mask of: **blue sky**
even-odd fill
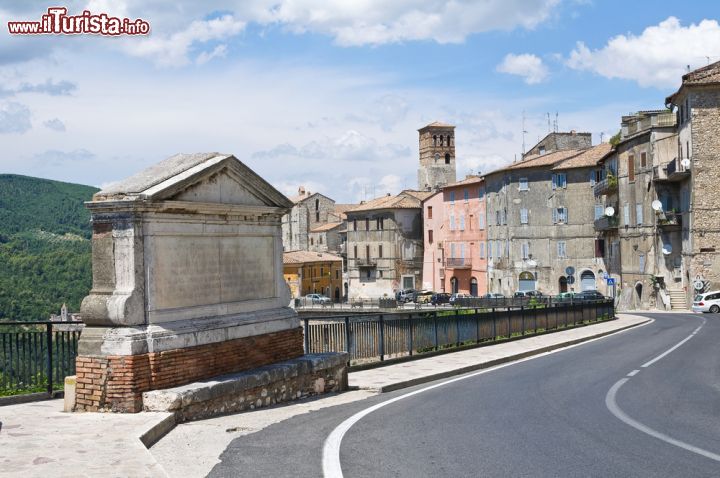
[[[120,0],[84,0],[65,3],[72,15],[86,9],[150,21],[152,32],[148,37],[49,36],[22,38],[7,33],[6,20],[37,20],[50,4],[34,1],[2,1],[0,7],[3,29],[0,35],[0,173],[17,173],[100,186],[122,178],[177,152],[229,151],[290,196],[300,184],[345,203],[416,186],[417,128],[437,119],[457,125],[458,179],[469,172],[488,171],[510,161],[522,151],[522,116],[525,111],[528,147],[547,132],[547,113],[558,118],[560,130],[592,131],[596,143],[618,131],[620,116],[639,109],[662,108],[665,97],[674,91],[687,64],[695,68],[720,59],[720,28],[716,20],[720,10],[715,2],[635,2],[575,0],[397,0],[393,2],[374,0],[259,0],[203,2]]]

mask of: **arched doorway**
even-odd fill
[[[450,280],[451,286],[451,292],[454,293],[458,293],[458,280],[456,277],[452,277]]]
[[[536,290],[536,282],[534,274],[530,272],[524,271],[519,274],[519,291],[527,291]]]
[[[564,293],[568,291],[568,284],[567,279],[564,275],[559,278],[559,291],[560,293]]]
[[[340,301],[340,291],[339,287],[336,287],[335,290],[335,301],[338,302]]]
[[[581,291],[592,290],[596,290],[595,275],[592,271],[588,270],[581,273]]]
[[[642,302],[642,297],[643,287],[642,283],[637,283],[635,287],[635,289],[638,307]]]
[[[470,281],[470,295],[476,297],[478,296],[478,282],[476,278],[472,277]]]

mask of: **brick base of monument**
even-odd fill
[[[139,412],[143,409],[142,398],[143,392],[178,386],[220,375],[247,370],[303,356],[303,342],[302,327],[278,332],[198,346],[130,356],[108,356],[92,355],[78,356],[76,360],[76,411],[92,411]]]

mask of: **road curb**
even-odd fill
[[[621,327],[616,329],[561,343],[543,347],[533,350],[481,363],[474,364],[448,371],[433,374],[376,388],[359,388],[365,390],[374,390],[380,393],[385,393],[459,375],[503,364],[577,344],[616,333],[625,330],[644,325],[652,321],[652,319],[647,319],[642,322]]]

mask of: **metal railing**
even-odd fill
[[[64,377],[75,374],[75,361],[80,330],[67,330],[69,325],[79,325],[81,322],[53,322],[47,321],[25,322],[14,322],[0,321],[0,396],[46,391],[50,396],[54,390],[63,388]]]
[[[472,266],[472,258],[457,257],[445,258],[445,267],[450,268],[468,268]]]
[[[551,306],[546,305],[515,308],[468,309],[442,310],[423,312],[378,314],[361,316],[307,317],[303,318],[305,353],[335,352],[344,351],[349,353],[351,365],[382,361],[436,351],[449,348],[512,339],[609,319],[615,317],[614,302],[610,299],[605,300],[577,302],[556,302]]]

